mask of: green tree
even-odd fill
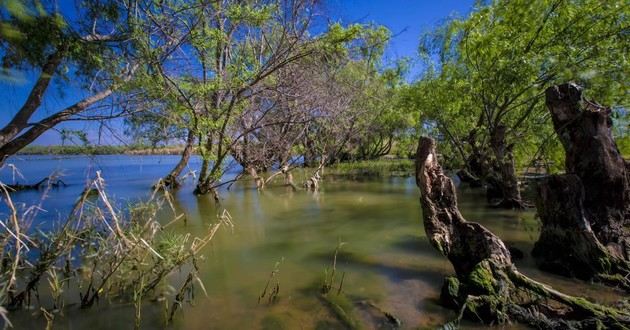
[[[275,78],[274,74],[291,64],[315,54],[330,54],[344,50],[339,45],[351,41],[360,30],[360,26],[343,27],[334,24],[324,33],[313,37],[310,32],[318,2],[309,0],[277,0],[271,1],[249,0],[236,1],[206,2],[193,6],[191,1],[162,1],[162,7],[182,6],[181,10],[169,10],[179,21],[189,23],[173,27],[160,37],[158,44],[170,39],[170,33],[181,33],[189,36],[178,49],[178,54],[163,61],[155,61],[155,65],[139,76],[137,88],[145,90],[152,101],[138,107],[162,116],[187,134],[185,150],[179,163],[164,180],[168,184],[176,185],[176,179],[186,164],[194,143],[202,158],[202,164],[199,169],[195,194],[213,193],[216,197],[218,187],[226,183],[220,181],[228,167],[229,157],[237,145],[259,127],[249,126],[245,129],[239,123],[258,95],[264,92]],[[160,18],[161,12],[151,12]],[[151,119],[143,122],[151,124]]]
[[[421,56],[433,63],[434,71],[428,71],[416,87],[416,94],[437,95],[442,105],[436,105],[434,99],[419,103],[425,117],[436,124],[438,129],[462,156],[470,169],[493,185],[502,205],[508,207],[523,207],[516,177],[516,167],[532,161],[531,157],[546,152],[553,154],[557,148],[545,143],[552,134],[542,96],[546,88],[560,82],[573,81],[586,87],[592,98],[609,105],[628,106],[628,75],[630,67],[627,57],[630,7],[625,1],[567,0],[505,1],[479,2],[472,13],[466,19],[456,19],[423,38],[420,48]]]

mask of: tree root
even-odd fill
[[[434,140],[421,137],[416,158],[416,182],[422,193],[421,199],[425,231],[432,245],[450,260],[458,276],[446,278],[442,289],[441,300],[445,306],[462,311],[460,316],[487,324],[497,324],[518,322],[542,329],[586,329],[597,328],[624,329],[630,327],[630,312],[590,302],[584,298],[570,296],[555,290],[520,273],[512,263],[511,256],[504,243],[495,235],[479,224],[466,221],[458,210],[455,189],[451,180],[443,172],[437,160]]]

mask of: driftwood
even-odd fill
[[[538,188],[537,208],[543,225],[540,237],[532,252],[541,268],[563,275],[576,277],[587,280],[598,280],[630,290],[630,281],[627,277],[630,272],[630,236],[625,225],[629,222],[630,194],[627,166],[619,152],[611,133],[610,109],[583,99],[581,88],[573,84],[565,84],[549,88],[546,92],[546,102],[553,119],[554,127],[566,152],[565,170],[567,174],[552,176],[542,181]]]
[[[11,191],[37,190],[47,187],[57,188],[62,187],[68,186],[60,179],[51,177],[47,177],[34,184],[18,184],[20,183],[6,185],[9,189]]]
[[[566,295],[520,274],[513,264],[510,254],[504,243],[495,235],[479,224],[466,221],[458,210],[455,188],[450,178],[443,173],[436,156],[435,141],[429,138],[420,138],[416,159],[416,182],[421,192],[421,203],[423,211],[423,220],[426,234],[432,245],[448,258],[455,269],[456,277],[447,277],[442,290],[441,300],[446,306],[461,310],[460,317],[465,317],[488,324],[519,322],[535,327],[546,329],[619,328],[630,327],[630,312],[592,303],[583,298]]]

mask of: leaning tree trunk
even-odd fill
[[[182,153],[180,160],[167,176],[163,180],[164,185],[167,187],[175,188],[179,187],[178,177],[179,177],[186,166],[187,165],[193,150],[193,146],[195,138],[194,130],[189,130],[186,141],[186,144]]]
[[[573,83],[550,87],[546,92],[546,102],[552,116],[554,128],[562,143],[566,153],[565,172],[577,175],[581,181],[585,191],[584,200],[584,212],[597,238],[616,256],[628,259],[630,251],[629,233],[623,228],[630,220],[630,189],[627,166],[618,149],[611,133],[610,109],[599,105],[583,98],[581,88]]]
[[[416,182],[421,192],[421,201],[425,231],[432,245],[448,258],[454,267],[457,277],[448,277],[444,283],[441,299],[447,306],[461,310],[460,315],[488,324],[505,323],[515,321],[525,323],[535,327],[548,329],[557,328],[621,328],[630,326],[630,312],[588,302],[583,298],[572,297],[554,290],[519,273],[512,263],[509,251],[500,239],[481,225],[466,221],[458,210],[455,188],[450,178],[445,175],[438,163],[434,140],[421,137],[416,158]]]
[[[628,219],[630,205],[627,167],[616,146],[610,130],[610,110],[583,99],[580,88],[572,83],[551,87],[546,91],[547,105],[551,113],[555,129],[566,151],[566,175],[554,175],[541,182],[538,188],[537,208],[542,222],[541,234],[532,252],[540,268],[562,275],[603,282],[630,290],[630,280],[626,277],[630,272],[629,254],[630,248],[630,236],[623,223]]]

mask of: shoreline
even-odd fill
[[[20,151],[15,155],[74,155],[79,156],[102,155],[179,155],[183,152],[184,146],[171,146],[154,148],[143,146],[134,147],[126,146],[30,146]],[[193,154],[197,154],[195,151]]]

